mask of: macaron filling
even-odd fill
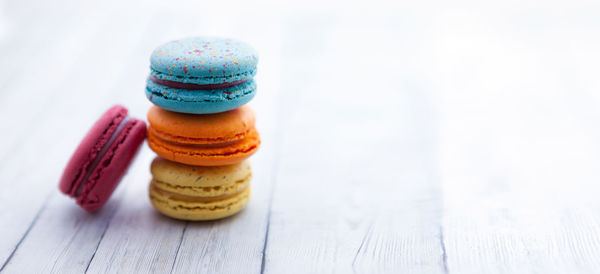
[[[156,186],[156,180],[150,185],[151,189],[159,193],[163,196],[170,199],[187,202],[198,202],[202,203],[207,202],[212,202],[227,199],[235,196],[244,191],[248,186],[247,184],[234,191],[217,196],[194,196],[167,191]]]
[[[74,197],[78,197],[82,194],[87,182],[89,178],[110,148],[121,133],[131,118],[129,116],[125,116],[121,121],[114,132],[112,134],[108,141],[107,141],[91,163],[87,168],[85,173],[75,193]]]
[[[254,129],[250,129],[244,132],[239,133],[229,137],[211,138],[199,138],[178,136],[174,135],[158,130],[153,127],[149,127],[148,131],[155,136],[163,141],[179,145],[183,144],[192,146],[207,147],[221,147],[231,145],[236,143],[242,140],[251,133]]]
[[[176,82],[187,83],[192,83],[201,85],[210,84],[219,84],[236,81],[252,79],[256,74],[256,70],[257,69],[253,68],[247,71],[239,72],[231,72],[218,70],[215,66],[214,69],[210,69],[207,71],[213,71],[216,73],[211,73],[207,75],[199,76],[193,76],[186,73],[180,74],[175,73],[171,70],[161,71],[160,69],[154,68],[151,64],[151,69],[150,76],[154,77],[158,79],[168,80]]]
[[[204,85],[199,84],[187,83],[173,81],[169,80],[159,79],[149,75],[150,80],[158,84],[173,88],[179,89],[194,90],[209,90],[222,89],[236,86],[245,83],[249,81],[249,79],[245,79],[227,83],[215,84],[202,84]]]
[[[233,215],[243,209],[248,201],[248,198],[250,194],[250,187],[248,187],[240,193],[229,198],[210,202],[196,202],[182,201],[163,196],[151,186],[150,188],[150,198],[156,209],[170,217],[187,220],[211,220],[218,219]]]
[[[237,193],[249,186],[252,175],[248,173],[248,175],[241,179],[237,180],[231,184],[227,185],[205,186],[191,186],[178,184],[174,183],[175,184],[164,182],[157,178],[153,178],[152,183],[158,188],[162,190],[167,192],[176,193],[190,197],[219,197],[225,194]]]
[[[215,88],[216,84],[211,87],[214,89],[188,89],[176,88],[161,84],[159,82],[152,80],[152,77],[148,77],[146,84],[146,95],[149,100],[153,102],[156,98],[153,97],[163,98],[169,101],[185,102],[190,103],[197,102],[201,103],[212,102],[230,101],[234,100],[251,99],[256,88],[256,83],[252,80],[245,80],[236,85],[220,89]]]
[[[251,129],[241,134],[236,135],[235,139],[223,140],[222,138],[206,139],[202,139],[206,142],[199,143],[193,141],[194,137],[187,140],[184,138],[165,139],[164,134],[150,126],[149,132],[155,133],[151,135],[163,143],[169,144],[173,147],[184,147],[194,149],[204,149],[207,154],[218,155],[225,155],[239,153],[245,153],[256,149],[257,145],[248,144],[244,145],[242,143],[253,143],[250,139],[257,138],[258,134],[256,129]],[[245,149],[232,151],[228,153],[224,151],[221,152],[220,148],[233,148],[237,147],[237,144],[243,145]]]

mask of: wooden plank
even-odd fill
[[[286,87],[278,125],[281,158],[278,162],[264,268],[266,273],[279,273],[294,270],[310,273],[340,272],[390,273],[407,272],[439,273],[444,271],[443,252],[440,242],[440,193],[436,190],[435,169],[432,147],[435,123],[429,112],[432,102],[418,90],[425,87],[413,70],[418,61],[411,52],[402,49],[418,48],[419,37],[403,32],[408,37],[401,43],[392,36],[394,26],[378,20],[353,21],[352,17],[301,16],[287,20],[286,40],[283,63],[294,65],[283,71],[282,83],[296,83]],[[378,48],[364,53],[374,39],[378,41]],[[408,72],[404,76],[397,71]],[[297,81],[300,74],[303,81]]]
[[[2,179],[2,184],[6,191],[0,193],[3,202],[0,206],[0,220],[5,223],[11,222],[11,226],[2,226],[3,236],[0,240],[0,262],[4,263],[13,251],[34,219],[40,208],[45,202],[48,196],[48,190],[55,187],[55,183],[47,184],[39,184],[49,178],[53,181],[57,180],[61,169],[53,165],[44,165],[35,172],[31,172],[27,167],[37,166],[40,161],[45,160],[51,162],[50,157],[64,163],[66,155],[61,157],[62,142],[70,140],[70,136],[59,138],[63,133],[70,132],[68,127],[62,132],[56,130],[58,122],[65,117],[65,113],[60,111],[49,112],[53,114],[39,118],[55,118],[54,123],[32,123],[20,116],[21,111],[11,112],[17,108],[26,109],[36,109],[36,104],[26,105],[28,101],[13,101],[13,104],[9,104],[1,109],[4,117],[19,117],[19,119],[6,119],[7,123],[2,125],[15,126],[14,134],[7,138],[3,138],[2,146],[9,145],[2,150],[7,155],[11,155],[10,160],[4,159],[5,164],[0,167],[0,175]],[[38,82],[36,86],[28,86],[34,90],[41,90],[45,88],[52,90],[53,86],[44,86],[44,82]],[[26,135],[18,130],[37,125]],[[15,86],[7,91],[7,96],[11,96],[12,92],[22,92]],[[25,142],[29,145],[16,145],[17,141]],[[14,193],[28,193],[25,199],[20,195]],[[2,132],[12,132],[13,129],[5,128]],[[68,94],[65,94],[65,100],[69,100]],[[44,150],[45,154],[40,155],[40,151]],[[85,133],[78,136],[73,134],[75,138],[80,137]],[[34,140],[35,136],[35,142],[27,142],[27,140]],[[7,182],[19,182],[19,184],[9,183]],[[81,118],[86,118],[85,113]],[[38,138],[42,135],[46,138]],[[15,150],[15,146],[20,148]],[[16,212],[15,208],[20,208]]]
[[[449,11],[434,20],[412,16],[409,11],[365,14],[291,12],[257,17],[255,12],[231,11],[229,21],[218,25],[219,13],[194,17],[198,3],[187,11],[160,4],[147,8],[125,3],[118,10],[79,5],[71,18],[67,12],[52,14],[52,5],[17,12],[21,33],[0,42],[0,59],[8,65],[0,68],[0,86],[5,100],[0,102],[0,115],[7,117],[0,126],[0,132],[12,132],[0,141],[0,185],[0,223],[11,224],[0,227],[0,266],[4,272],[182,272],[255,273],[259,272],[476,273],[536,272],[545,273],[591,273],[600,267],[600,204],[597,200],[600,128],[592,126],[600,122],[597,69],[599,47],[592,17],[572,21],[572,25],[530,25],[526,22],[506,23],[491,10],[482,11],[482,18]],[[254,171],[253,196],[247,209],[235,217],[216,222],[188,223],[167,219],[153,210],[147,198],[148,166],[154,154],[145,146],[107,207],[96,215],[85,214],[55,189],[63,165],[91,122],[110,104],[120,101],[137,117],[143,117],[150,106],[142,94],[150,52],[159,42],[198,33],[238,37],[255,45],[261,53],[258,97],[253,101],[264,146],[252,159]],[[61,17],[56,30],[39,28],[41,23]],[[157,10],[163,29],[148,24]],[[576,19],[572,13],[565,12],[566,19]],[[28,56],[28,51],[47,49]]]
[[[114,217],[109,220],[108,226],[98,244],[93,257],[88,258],[89,267],[85,270],[94,273],[134,272],[141,273],[164,273],[169,271],[172,267],[185,224],[185,222],[176,221],[162,216],[152,208],[147,197],[147,187],[150,177],[148,169],[150,162],[155,155],[145,147],[135,166],[130,172],[133,178],[126,182],[129,186],[125,193],[121,196]]]
[[[84,272],[105,230],[108,223],[115,211],[115,207],[118,203],[121,191],[117,191],[113,198],[102,211],[97,214],[89,214],[74,206],[72,201],[64,198],[57,193],[51,194],[49,200],[26,237],[22,242],[9,262],[4,269],[7,273],[25,272],[30,273],[80,273]],[[128,181],[129,177],[123,180]]]
[[[151,161],[155,156],[144,143],[142,150],[143,159],[135,172],[139,176],[119,199],[123,201],[116,211],[115,216],[111,219],[103,236],[99,243],[86,271],[93,273],[131,272],[144,273],[168,273],[172,268],[181,240],[186,223],[164,217],[152,208],[148,198],[147,188],[150,180],[149,167]],[[147,111],[151,104],[147,101],[143,93],[146,78],[148,74],[148,58],[155,45],[164,42],[164,36],[172,35],[175,29],[166,19],[166,23],[160,26],[149,25],[145,31],[144,38],[137,44],[131,57],[135,60],[135,65],[130,66],[125,75],[136,75],[137,82],[131,81],[132,77],[122,77],[123,90],[133,91],[121,93],[118,100],[126,102],[137,116],[145,118]],[[152,19],[157,20],[157,18],[167,19],[163,11],[156,11]]]
[[[31,4],[36,7],[7,3],[2,4],[3,15],[0,19],[0,60],[3,60],[4,65],[0,67],[0,87],[4,93],[12,86],[21,82],[28,80],[40,70],[46,69],[49,64],[57,64],[56,54],[61,52],[61,47],[68,49],[61,41],[69,38],[76,22],[82,22],[84,13],[91,8],[89,4],[68,0],[59,0],[51,2],[37,1]],[[69,9],[60,8],[63,5],[70,5]],[[47,62],[50,58],[54,62]],[[3,99],[2,104],[7,102]]]
[[[463,17],[460,21],[445,21],[438,44],[438,63],[433,65],[445,93],[440,93],[441,141],[440,147],[441,177],[443,184],[444,216],[443,226],[449,271],[460,273],[595,273],[600,266],[600,203],[597,198],[599,174],[597,168],[600,163],[597,126],[589,126],[600,123],[599,103],[582,88],[598,77],[575,73],[581,68],[596,66],[597,59],[578,59],[573,56],[588,48],[598,48],[599,42],[590,42],[587,38],[595,32],[576,25],[566,28],[555,25],[543,26],[524,23],[507,26],[500,18],[492,17],[487,19]],[[514,35],[507,29],[518,28],[529,35]],[[530,33],[540,35],[532,39]],[[542,33],[553,33],[549,37]]]
[[[48,113],[45,122],[39,124],[27,135],[20,138],[28,145],[12,158],[12,162],[2,166],[3,182],[20,182],[16,184],[8,184],[4,186],[7,191],[0,194],[3,202],[0,206],[0,221],[12,224],[3,228],[1,260],[7,269],[19,269],[26,266],[31,270],[48,271],[54,267],[53,262],[41,260],[30,256],[36,254],[36,250],[46,250],[39,247],[36,243],[45,243],[53,251],[52,256],[43,257],[48,260],[81,251],[60,241],[60,237],[47,239],[47,229],[51,229],[56,233],[62,232],[61,238],[79,239],[80,231],[96,224],[101,224],[106,221],[86,218],[80,215],[83,220],[72,220],[62,227],[54,219],[68,219],[73,210],[53,211],[58,206],[62,206],[60,199],[67,199],[63,195],[58,201],[54,196],[59,195],[55,187],[63,167],[78,142],[92,122],[109,106],[114,103],[112,95],[122,91],[118,89],[107,91],[121,75],[118,69],[113,73],[106,73],[104,67],[115,61],[110,58],[125,59],[129,56],[128,45],[138,42],[137,37],[127,32],[117,32],[121,35],[115,35],[115,29],[122,29],[116,15],[112,14],[114,20],[97,33],[91,33],[92,40],[84,40],[83,49],[86,53],[75,64],[66,81],[61,85],[69,87],[56,92],[56,104],[50,104],[44,107]],[[137,17],[139,23],[127,25],[135,33],[140,33],[138,27],[146,27],[148,21],[144,21],[144,17]],[[84,233],[103,233],[102,228],[93,227]],[[103,81],[96,85],[88,84],[98,81],[98,75],[103,75]],[[27,193],[26,200],[13,193]],[[106,17],[111,14],[99,11],[98,16]],[[111,58],[96,54],[100,49]],[[89,239],[86,237],[80,244],[85,245],[85,251]],[[120,40],[121,44],[112,44],[111,38]],[[30,172],[30,166],[37,166],[36,172]],[[90,95],[105,94],[91,100]],[[84,72],[78,68],[84,65],[88,67]],[[89,20],[99,20],[93,14]],[[81,104],[93,100],[95,104]],[[79,224],[87,219],[88,225]],[[49,206],[52,211],[42,210]],[[73,119],[73,114],[77,114],[78,119]],[[73,222],[81,226],[70,226]],[[31,264],[33,259],[39,264]],[[98,111],[85,111],[92,108]],[[40,167],[39,162],[47,163]],[[84,252],[75,255],[84,256]],[[101,215],[105,217],[111,214]]]
[[[41,21],[27,20],[23,22],[24,26],[15,26],[19,31],[13,31],[14,35],[8,37],[10,43],[3,44],[0,56],[6,63],[0,70],[7,70],[2,74],[6,81],[5,85],[0,82],[4,97],[0,104],[2,111],[20,119],[6,119],[0,126],[0,130],[13,133],[3,137],[3,141],[0,145],[0,159],[5,162],[8,157],[17,153],[24,146],[23,137],[28,137],[36,126],[52,116],[45,114],[59,106],[66,93],[56,91],[65,89],[74,65],[84,53],[81,51],[86,49],[85,44],[90,41],[101,26],[101,14],[93,13],[88,17],[83,16],[94,7],[86,6],[74,6],[72,12],[78,15],[62,14],[63,10],[55,11],[50,7],[40,4],[41,10],[35,9],[33,14],[17,14],[17,18],[31,16]],[[43,25],[45,20],[55,22],[55,26],[49,30]]]

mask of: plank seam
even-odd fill
[[[41,208],[39,209],[31,223],[23,235],[20,239],[15,246],[15,247],[11,252],[9,256],[0,268],[0,272],[2,272],[11,260],[22,243],[26,237],[27,237],[31,230],[37,222],[42,213],[45,209],[50,199],[54,193],[55,192],[50,192],[46,197],[44,202],[43,203]]]
[[[260,274],[264,274],[266,267],[266,251],[268,247],[268,241],[270,230],[270,225],[272,213],[272,205],[274,197],[276,182],[276,177],[279,163],[278,158],[280,158],[281,152],[283,135],[282,130],[273,132],[274,147],[273,150],[272,167],[270,179],[270,187],[268,199],[268,206],[266,226],[264,240],[263,248],[261,253],[262,255],[261,261]],[[280,102],[282,102],[282,96],[280,91],[277,95],[275,113],[277,118],[274,122],[276,129],[282,129],[284,120],[281,114],[284,107]]]
[[[117,207],[115,207],[115,208],[107,220],[102,233],[100,237],[92,255],[88,263],[84,272],[85,273],[87,273],[90,266],[97,252],[102,241],[105,236],[106,232],[107,232],[111,222],[115,215],[117,211]]]
[[[262,252],[261,264],[260,273],[262,274],[265,272],[266,262],[266,251],[268,247],[268,239],[270,230],[270,226],[272,211],[272,204],[275,190],[276,182],[276,172],[278,168],[278,161],[276,160],[280,154],[279,150],[281,147],[281,137],[276,139],[277,143],[274,149],[273,158],[273,164],[272,168],[270,182],[271,180],[271,187],[269,192],[267,218],[263,247]],[[277,112],[280,112],[278,108]]]
[[[439,227],[440,242],[442,253],[442,261],[444,273],[447,274],[449,273],[447,262],[447,255],[445,243],[444,236],[443,226],[441,224]]]
[[[261,264],[260,273],[264,274],[265,270],[266,262],[266,251],[268,247],[268,239],[270,230],[270,226],[272,210],[272,202],[274,193],[275,183],[275,172],[277,165],[277,161],[274,160],[273,166],[273,170],[271,176],[271,187],[269,195],[268,209],[266,219],[267,217],[266,227],[262,252]]]
[[[261,266],[260,273],[263,274],[265,270],[266,256],[266,251],[268,244],[268,239],[270,227],[271,209],[271,200],[269,203],[269,210],[267,214],[267,219],[266,230],[265,234],[263,247],[262,252]]]
[[[369,226],[366,233],[365,234],[357,251],[353,259],[352,264],[353,271],[356,271],[355,267],[357,259],[365,244],[365,243],[369,242],[371,237],[373,225],[374,223],[372,222]]]
[[[186,221],[186,222],[182,231],[182,232],[178,246],[177,246],[174,259],[169,273],[173,273],[174,268],[178,257],[179,251],[185,235],[187,228],[189,224],[189,221]]]

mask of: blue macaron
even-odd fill
[[[155,49],[151,56],[151,72],[146,84],[146,96],[154,104],[160,107],[171,111],[196,114],[218,113],[234,109],[245,104],[254,97],[256,90],[256,85],[253,79],[258,61],[258,55],[254,49],[243,42],[231,39],[209,37],[205,38],[188,38],[166,43]]]

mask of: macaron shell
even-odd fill
[[[249,200],[250,192],[250,187],[248,187],[243,191],[232,197],[222,200],[210,202],[193,202],[176,200],[153,189],[152,184],[150,186],[149,194],[151,202],[156,209],[165,215],[176,219],[196,221],[203,220],[214,220],[224,218],[235,214],[245,208]]]
[[[245,133],[254,128],[255,124],[255,114],[251,107],[246,105],[236,109],[222,113],[205,115],[200,116],[169,111],[153,106],[149,111],[147,117],[151,128],[163,133],[159,136],[173,142],[183,142],[193,144],[201,144],[214,143],[213,139],[219,142],[238,140],[240,135]]]
[[[82,182],[88,166],[92,163],[104,146],[109,140],[121,121],[127,117],[127,109],[119,105],[115,105],[105,112],[97,121],[88,132],[71,157],[63,172],[62,176],[59,182],[59,187],[60,191],[72,197],[76,197],[76,192]]]
[[[256,83],[252,80],[237,86],[222,89],[208,90],[190,90],[173,88],[158,84],[148,79],[145,94],[149,101],[160,107],[171,111],[194,114],[207,114],[223,112],[237,108],[249,102],[255,96],[256,90]]]
[[[252,130],[243,140],[231,143],[224,146],[207,147],[188,145],[180,145],[157,138],[149,130],[148,139],[148,143],[151,149],[161,157],[173,161],[189,165],[206,166],[217,166],[235,164],[241,162],[254,154],[260,145],[260,140],[257,130]]]
[[[214,84],[237,81],[251,78],[255,75],[256,66],[258,62],[258,54],[252,47],[245,43],[238,40],[214,37],[192,37],[166,43],[156,48],[153,52],[150,59],[151,65],[151,74],[154,78],[185,83],[206,84]]]
[[[229,186],[246,179],[252,175],[250,161],[244,161],[237,164],[211,167],[201,166],[191,166],[169,161],[157,156],[152,162],[150,170],[154,179],[173,185],[180,187],[204,187]]]
[[[98,165],[91,174],[87,181],[82,193],[77,199],[77,203],[84,209],[88,211],[94,211],[100,209],[108,200],[124,175],[146,136],[146,127],[143,121],[131,118],[127,123],[122,131],[106,153]]]

